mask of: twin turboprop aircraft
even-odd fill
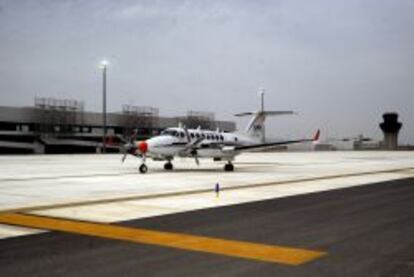
[[[139,168],[140,173],[146,173],[148,168],[145,162],[147,157],[151,158],[156,161],[165,161],[164,170],[173,170],[172,160],[176,157],[182,157],[193,158],[198,166],[199,164],[199,158],[213,158],[214,161],[227,161],[224,167],[224,171],[233,171],[234,167],[232,163],[235,157],[243,152],[257,149],[289,144],[309,142],[315,142],[319,140],[319,129],[313,139],[304,139],[264,143],[264,123],[267,116],[293,114],[293,111],[261,111],[236,114],[236,116],[244,116],[249,115],[253,116],[244,133],[228,133],[219,131],[203,130],[200,127],[196,129],[188,129],[184,127],[168,128],[159,135],[143,141],[132,141],[124,146],[124,155],[121,162],[123,162],[128,154],[141,158],[141,164]]]

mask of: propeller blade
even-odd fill
[[[125,160],[128,154],[129,153],[125,152],[121,160],[122,162],[123,164]]]
[[[122,164],[125,160],[128,153],[128,151],[126,145],[128,144],[125,144],[120,146],[121,153],[123,153],[123,155],[121,159]]]
[[[187,140],[188,143],[191,143],[191,138],[187,128],[186,127],[186,126],[183,127]]]
[[[199,160],[197,156],[195,156],[195,161],[198,167],[200,164]]]
[[[128,143],[124,145],[122,145],[121,150],[121,151],[123,154],[123,155],[121,159],[122,163],[124,162],[128,155],[129,154],[134,155],[135,149],[134,145],[132,143]]]
[[[136,139],[138,134],[135,130],[132,135],[130,137],[129,142],[132,144]]]

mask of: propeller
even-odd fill
[[[191,138],[187,128],[185,127],[187,126],[183,126],[183,128],[187,141],[188,144],[192,143],[191,142]]]
[[[124,162],[128,154],[130,154],[134,156],[140,156],[142,160],[143,164],[145,162],[146,158],[146,154],[148,150],[148,143],[145,141],[140,141],[135,144],[133,143],[129,143],[125,145],[124,146],[124,154],[122,158],[122,162]]]
[[[198,167],[200,164],[198,157],[198,153],[196,149],[192,149],[190,153],[194,158],[197,165]]]
[[[121,160],[123,164],[127,156],[128,152],[128,150],[126,150],[130,147],[126,144],[122,146],[121,149],[121,150],[123,154],[123,155]]]
[[[198,144],[203,140],[202,136],[201,138],[199,138],[193,142],[191,142],[191,137],[186,126],[183,126],[184,132],[186,136],[187,140],[188,144],[187,142],[186,149],[184,150],[190,150],[190,153],[194,158],[197,165],[198,167],[200,164],[198,157],[198,151],[197,153]]]
[[[128,154],[135,155],[136,147],[131,143],[126,143],[128,144],[124,144],[122,147],[123,156],[122,157],[122,162],[124,162]]]
[[[134,140],[135,141],[137,136],[137,132],[134,132],[129,138],[127,143],[123,145],[122,144],[121,151],[124,154],[121,159],[122,163],[124,162],[128,154],[130,154],[136,156],[136,152],[137,148],[134,144]]]

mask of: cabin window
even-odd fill
[[[196,137],[199,138],[200,138],[200,134],[198,133],[196,133]]]
[[[82,127],[82,132],[87,133],[89,133],[91,131],[89,127]]]
[[[29,126],[27,125],[21,125],[21,131],[26,132],[30,131],[29,130]]]
[[[220,135],[220,140],[223,141],[224,139],[223,135]]]
[[[190,133],[191,138],[194,138],[194,133]]]

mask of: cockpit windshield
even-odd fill
[[[160,134],[166,136],[168,135],[169,136],[177,136],[177,131],[175,130],[167,129],[165,130]]]

